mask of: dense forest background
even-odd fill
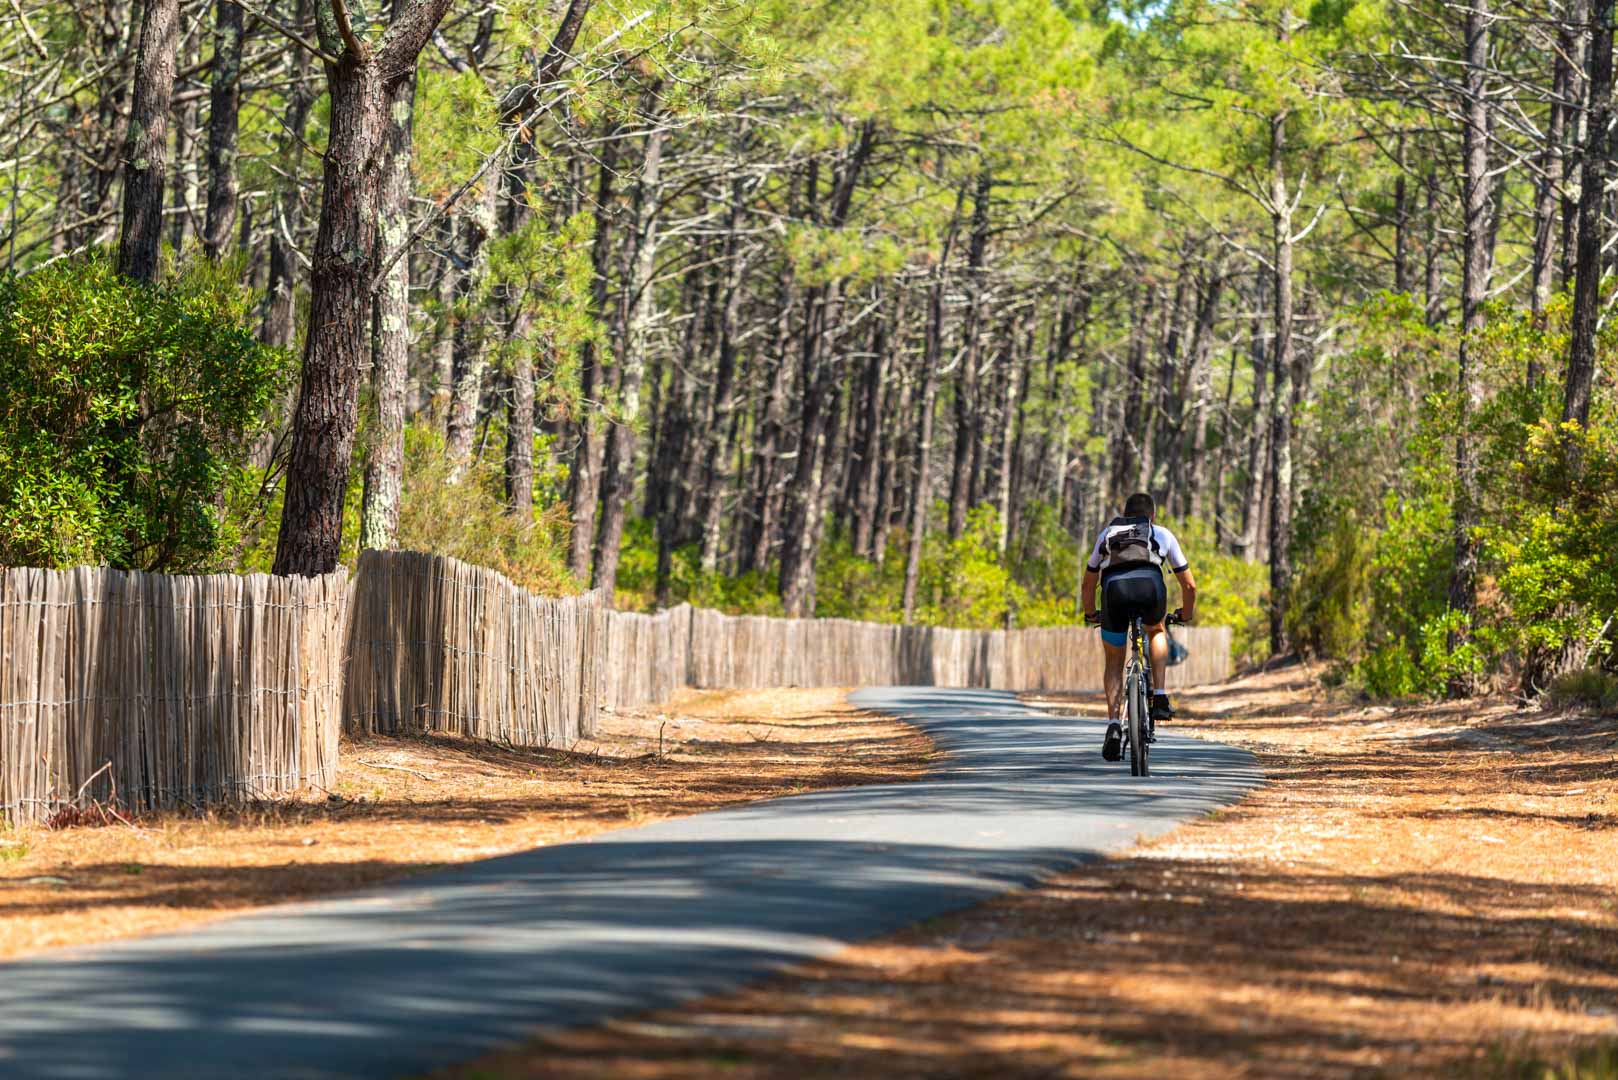
[[[1170,0],[1138,5],[1042,0],[507,2],[468,0],[13,0],[0,40],[0,183],[7,188],[0,321],[0,561],[317,573],[367,547],[405,546],[477,560],[548,593],[604,585],[626,606],[692,601],[734,610],[992,627],[1070,622],[1087,542],[1130,490],[1150,490],[1192,553],[1207,621],[1232,624],[1244,660],[1298,651],[1330,659],[1333,675],[1379,696],[1570,685],[1612,695],[1618,570],[1618,426],[1611,357],[1613,2]]]

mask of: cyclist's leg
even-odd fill
[[[1150,705],[1154,720],[1169,720],[1173,715],[1166,689],[1166,671],[1168,655],[1168,640],[1165,630],[1167,591],[1161,575],[1157,575],[1147,618],[1148,649],[1152,672],[1153,699]]]
[[[1123,671],[1125,662],[1125,647],[1121,644],[1115,645],[1104,639],[1103,643],[1104,661],[1104,684],[1109,720],[1118,720],[1121,709]]]
[[[1107,699],[1109,720],[1118,720],[1122,710],[1122,685],[1128,640],[1127,631],[1130,612],[1126,597],[1122,597],[1111,581],[1103,581],[1102,586],[1101,611],[1102,615],[1101,634],[1104,656],[1104,687]]]
[[[1148,638],[1148,650],[1152,671],[1152,682],[1154,693],[1164,691],[1166,687],[1166,670],[1168,655],[1168,643],[1164,623],[1160,621],[1155,624],[1148,624],[1145,628]]]

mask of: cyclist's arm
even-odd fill
[[[1174,573],[1180,586],[1182,602],[1181,607],[1181,613],[1184,620],[1188,622],[1193,621],[1196,603],[1196,584],[1191,570],[1188,566]]]
[[[1085,572],[1081,584],[1081,614],[1089,617],[1097,611],[1096,594],[1103,554],[1102,542],[1107,530],[1103,528],[1097,536],[1089,557],[1085,563]]]

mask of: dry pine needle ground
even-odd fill
[[[851,708],[839,690],[794,692],[686,692],[659,709],[606,716],[599,737],[564,750],[519,750],[453,738],[372,739],[345,743],[335,797],[282,802],[196,816],[156,815],[105,827],[0,832],[0,957],[174,928],[265,904],[341,891],[432,868],[575,839],[609,829],[802,790],[909,779],[923,774],[932,746],[913,728]]]

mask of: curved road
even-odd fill
[[[938,770],[919,782],[814,793],[740,806],[453,868],[343,898],[284,906],[176,934],[50,954],[0,966],[0,1076],[47,1080],[152,1077],[386,1078],[461,1061],[548,1027],[582,1025],[728,988],[790,963],[833,953],[847,944],[987,899],[1229,803],[1261,780],[1255,760],[1237,749],[1165,734],[1152,753],[1155,775],[1142,781],[1099,759],[1100,723],[1040,714],[1005,692],[909,688],[859,691],[854,702],[917,723],[948,753]]]

